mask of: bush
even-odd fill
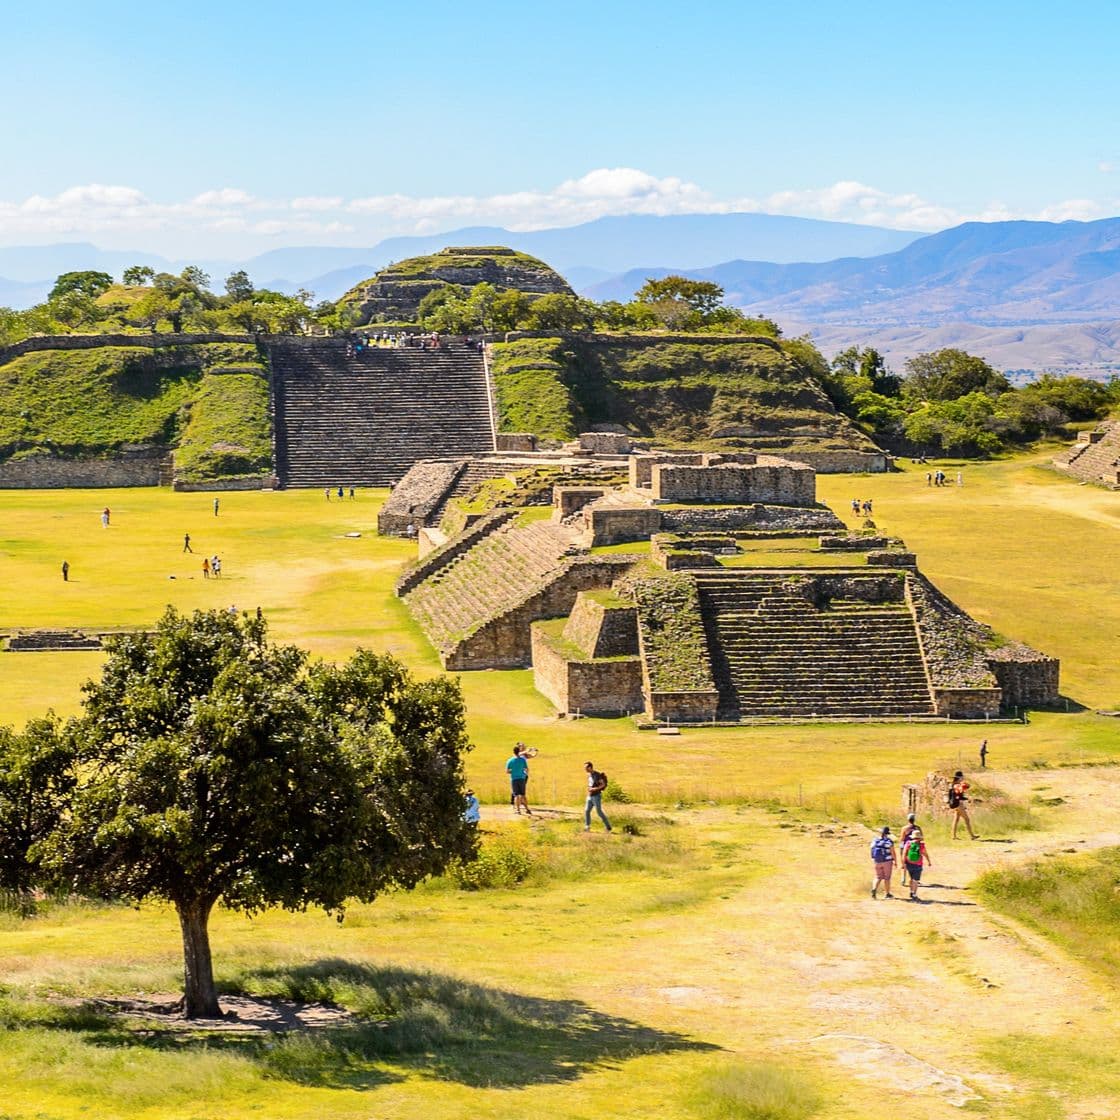
[[[805,1120],[816,1112],[819,1103],[813,1090],[802,1078],[791,1072],[770,1064],[729,1061],[709,1068],[700,1075],[689,1102],[705,1120]]]
[[[482,846],[475,861],[459,862],[453,865],[449,872],[451,878],[461,890],[474,890],[511,888],[524,880],[533,868],[534,860],[530,854],[514,846],[506,838]]]

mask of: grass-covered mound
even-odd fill
[[[566,281],[546,263],[534,257],[508,248],[488,247],[446,248],[437,253],[409,258],[389,266],[345,293],[337,303],[340,309],[353,309],[360,322],[417,321],[420,302],[426,295],[446,285],[454,285],[468,289],[477,284],[487,283],[499,290],[514,290],[536,295],[573,293]]]
[[[92,458],[111,454],[133,444],[168,450],[183,443],[179,464],[190,477],[207,478],[267,468],[269,453],[268,393],[262,360],[255,347],[236,342],[157,347],[107,347],[34,351],[0,365],[0,460],[44,453],[80,458]],[[219,369],[232,371],[219,377],[208,372]]]
[[[875,451],[875,445],[833,406],[816,380],[777,340],[761,336],[730,338],[597,335],[589,336],[519,339],[491,347],[500,426],[503,431],[531,431],[546,437],[565,439],[593,424],[618,424],[663,446],[687,445],[719,449],[751,447],[775,452],[831,448]]]

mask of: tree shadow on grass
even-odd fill
[[[357,1017],[348,1026],[249,1037],[210,1032],[204,1035],[110,1031],[95,1038],[104,1045],[176,1049],[195,1048],[243,1054],[258,1064],[266,1076],[315,1087],[364,1089],[400,1079],[406,1072],[476,1087],[511,1087],[572,1081],[593,1067],[611,1066],[636,1056],[677,1051],[715,1051],[717,1046],[600,1012],[579,1001],[529,997],[445,975],[327,959],[300,966],[265,969],[245,974],[235,988],[240,993],[344,1006]]]

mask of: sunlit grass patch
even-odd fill
[[[808,1080],[794,1072],[777,1065],[728,1059],[714,1064],[703,1070],[695,1077],[693,1087],[685,1098],[696,1116],[709,1120],[806,1120],[817,1112],[820,1106],[820,1098]]]

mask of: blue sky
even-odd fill
[[[368,244],[387,234],[495,223],[520,228],[570,224],[607,213],[753,209],[923,229],[942,228],[967,218],[1111,216],[1120,210],[1120,71],[1110,58],[1120,22],[1116,4],[1073,2],[1059,8],[992,2],[917,4],[661,2],[468,3],[293,3],[91,4],[62,1],[7,13],[0,91],[8,125],[0,169],[0,245],[88,239],[103,245],[164,251],[248,252],[283,244]]]

